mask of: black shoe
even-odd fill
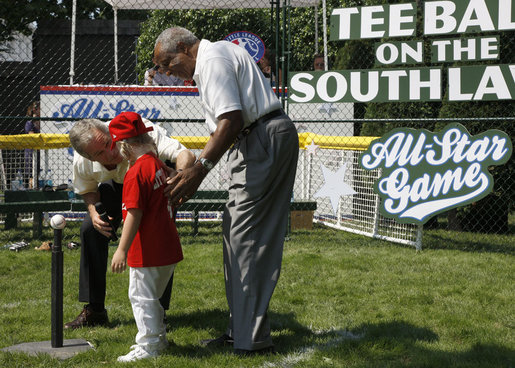
[[[229,346],[233,344],[234,342],[233,338],[227,335],[228,334],[223,334],[223,335],[217,338],[213,339],[209,339],[201,340],[200,343],[203,346],[210,347],[225,346]]]
[[[246,357],[258,355],[265,355],[276,354],[276,352],[274,346],[270,346],[268,347],[256,350],[235,349],[234,350],[234,354],[238,356]]]
[[[104,326],[108,325],[108,319],[107,312],[105,309],[101,312],[96,312],[87,304],[82,311],[77,317],[76,319],[72,321],[65,324],[64,327],[66,329],[76,329],[84,327],[95,326],[99,325]]]

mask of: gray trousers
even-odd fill
[[[229,199],[223,216],[224,266],[226,295],[230,311],[230,319],[227,335],[234,337],[234,349],[257,350],[272,346],[270,331],[270,324],[267,314],[269,303],[280,274],[284,240],[286,234],[289,208],[296,171],[299,147],[297,131],[289,117],[283,115],[258,125],[245,137],[234,145],[228,156],[228,167],[230,176]]]

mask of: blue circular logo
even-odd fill
[[[225,36],[224,40],[231,42],[245,49],[251,56],[255,61],[255,62],[259,62],[263,56],[265,51],[265,47],[264,43],[260,37],[250,32],[244,31],[237,31]]]

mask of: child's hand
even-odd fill
[[[113,273],[122,273],[126,268],[126,260],[127,256],[125,252],[118,249],[114,254],[112,259],[111,268]]]

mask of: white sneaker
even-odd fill
[[[157,357],[159,354],[155,352],[150,352],[146,350],[142,347],[138,345],[134,345],[130,348],[134,348],[129,353],[123,356],[118,357],[117,360],[119,362],[132,362],[137,360],[146,359],[154,357]]]

